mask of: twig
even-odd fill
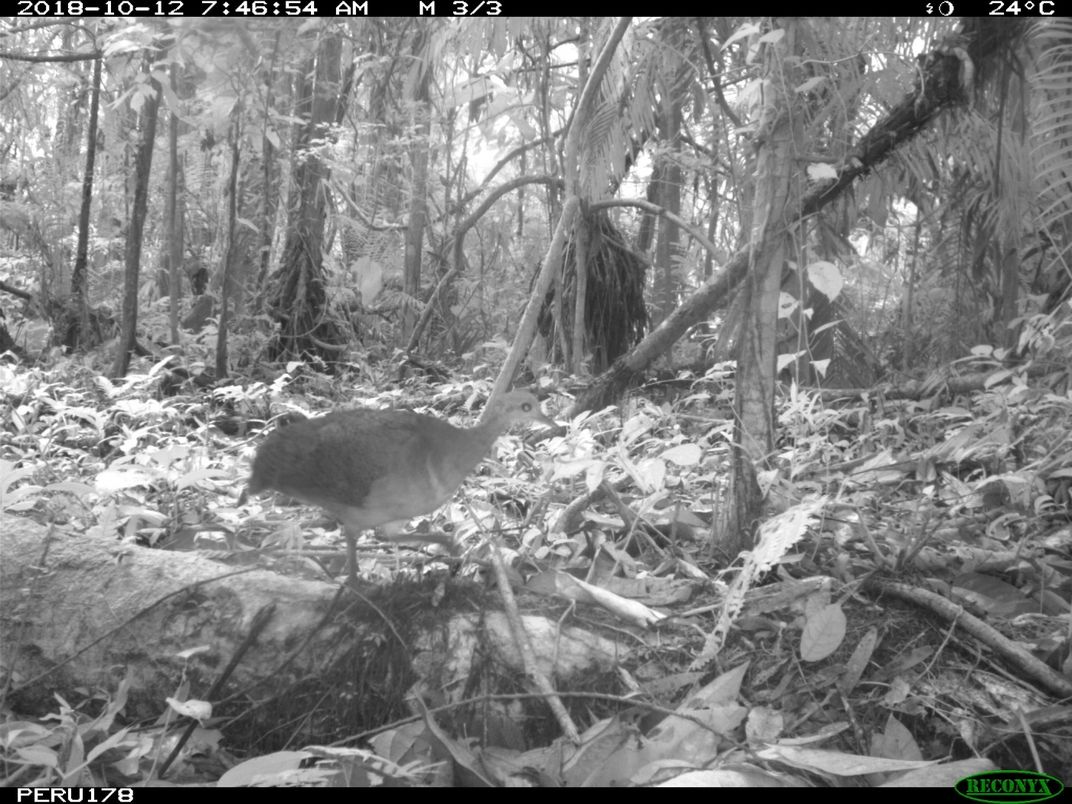
[[[524,629],[502,556],[497,536],[490,541],[490,553],[495,571],[498,587],[503,600],[505,612],[521,656],[526,674],[544,696],[548,704],[568,739],[576,745],[580,742],[579,733],[564,705],[548,679],[539,669],[532,646]]]

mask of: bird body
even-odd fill
[[[351,576],[355,569],[355,539],[362,530],[382,527],[389,538],[397,538],[403,524],[415,516],[431,512],[447,501],[488,452],[496,439],[513,424],[528,420],[554,425],[540,410],[538,400],[528,392],[516,391],[505,394],[480,425],[463,430],[436,418],[406,410],[344,410],[290,424],[273,432],[258,449],[246,492],[253,494],[272,489],[322,508],[343,523],[348,543]],[[450,543],[444,536],[421,536],[414,540]]]

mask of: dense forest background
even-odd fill
[[[165,698],[225,769],[237,763],[214,752],[222,734],[249,754],[323,741],[403,715],[401,669],[396,695],[355,693],[355,668],[382,667],[312,602],[325,593],[269,573],[227,582],[241,602],[196,599],[220,656],[193,658],[193,633],[174,626],[190,589],[212,588],[211,561],[307,560],[310,549],[296,525],[253,521],[273,505],[237,495],[263,430],[339,407],[420,408],[461,423],[520,384],[549,395],[562,431],[526,445],[515,435],[471,481],[480,502],[443,507],[460,543],[487,544],[486,530],[510,519],[512,541],[486,557],[507,587],[500,551],[538,575],[539,593],[608,608],[639,641],[694,593],[719,602],[692,604],[672,650],[572,635],[593,666],[630,668],[606,682],[608,710],[568,712],[532,659],[558,655],[558,641],[527,653],[518,688],[481,664],[464,689],[538,689],[554,717],[489,706],[452,710],[452,742],[425,709],[414,727],[455,769],[500,783],[521,773],[463,751],[465,738],[518,751],[585,736],[570,768],[542,753],[517,762],[566,783],[649,783],[665,763],[730,755],[718,735],[764,744],[841,722],[839,708],[813,691],[832,685],[860,714],[827,757],[780,751],[724,772],[745,783],[789,783],[773,766],[878,783],[925,757],[1067,771],[1068,720],[1024,720],[1046,734],[1008,736],[1006,704],[1042,713],[1046,698],[1027,699],[1029,682],[1058,699],[1070,695],[1072,344],[1072,24],[1061,18],[701,18],[45,19],[0,21],[0,508],[5,566],[1,600],[4,712],[43,712],[89,681],[107,691],[88,716],[62,701],[55,729],[22,719],[1,730],[7,779],[71,784],[161,777],[174,760],[188,781],[202,773],[150,713]],[[857,603],[861,594],[933,609],[936,618],[967,622],[934,599],[943,595],[1012,623],[1006,635],[970,630],[1018,672],[1005,689],[950,660],[937,630],[921,660],[910,646],[920,629],[912,614]],[[279,600],[288,600],[288,621],[246,660],[244,682],[260,684],[285,646],[296,673],[263,695],[226,698],[226,727],[183,704],[193,672],[196,699],[232,652],[243,655]],[[639,692],[682,715],[675,728],[648,723],[639,742],[621,706]],[[639,579],[666,584],[641,610],[600,595]],[[368,758],[328,751],[316,757],[351,776]],[[374,616],[415,629],[425,624],[378,601]],[[129,633],[94,617],[101,611],[130,613]],[[355,642],[344,672],[326,653]],[[212,559],[174,553],[214,541]],[[271,772],[289,772],[295,757],[272,754]],[[403,766],[403,753],[383,740],[373,748]]]
[[[375,19],[357,23],[200,20],[106,20],[12,25],[4,34],[3,230],[10,330],[37,353],[47,343],[91,347],[123,332],[153,354],[180,343],[188,362],[222,374],[264,358],[375,361],[395,347],[450,362],[511,339],[565,202],[575,194],[584,201],[584,237],[564,244],[537,318],[537,363],[599,373],[696,293],[754,238],[757,161],[774,84],[759,56],[774,34],[755,21],[655,19],[630,25],[616,37],[586,110],[575,106],[612,21]],[[792,201],[820,187],[827,198],[796,226],[779,312],[780,363],[830,386],[863,386],[894,371],[920,372],[963,356],[974,346],[1019,347],[1024,324],[1055,309],[1067,290],[1067,191],[1060,135],[1067,115],[1060,25],[998,21],[973,62],[956,19],[809,19],[796,34],[784,114],[793,115]],[[875,155],[865,141],[915,86],[936,43],[958,62],[960,86],[924,103],[958,102],[923,131],[892,132],[898,146]],[[732,357],[742,304],[731,288],[705,305],[705,326],[659,350],[672,367],[701,367]],[[579,113],[586,119],[570,154],[563,133]],[[125,358],[116,355],[111,374],[121,374]],[[22,312],[11,297],[33,302]],[[587,261],[578,276],[576,249]]]

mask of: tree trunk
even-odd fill
[[[657,281],[655,296],[656,321],[661,322],[675,308],[680,284],[675,269],[677,262],[680,230],[676,222],[669,216],[659,216],[657,224],[658,234],[654,263],[654,271]],[[678,160],[671,152],[662,157],[663,166],[659,173],[661,178],[656,188],[657,203],[675,216],[680,213],[683,173]],[[673,106],[662,115],[660,137],[662,142],[676,150],[679,141],[682,118],[681,100],[673,96],[667,103]]]
[[[776,376],[776,335],[779,297],[789,238],[787,210],[799,206],[790,204],[790,179],[800,173],[793,170],[793,153],[803,153],[801,114],[792,94],[783,88],[798,86],[803,80],[799,68],[798,20],[782,19],[776,22],[784,33],[782,39],[766,44],[764,62],[765,103],[759,114],[758,139],[762,143],[757,160],[755,213],[752,240],[755,259],[745,284],[745,313],[738,344],[735,405],[736,421],[731,463],[730,496],[727,526],[719,541],[725,555],[732,556],[751,546],[754,524],[760,520],[763,495],[758,483],[758,473],[766,468],[775,443],[774,391]]]
[[[588,270],[590,238],[589,229],[591,218],[584,208],[576,217],[574,229],[574,258],[575,280],[574,290],[571,353],[572,359],[571,372],[577,376],[582,375],[586,351],[585,338],[587,327],[585,316],[588,291]]]
[[[241,121],[243,113],[243,105],[239,101],[232,110],[232,118],[228,136],[230,148],[230,170],[226,188],[226,217],[224,229],[226,240],[225,246],[222,250],[222,279],[220,289],[220,313],[216,347],[216,363],[215,368],[217,380],[228,376],[228,333],[230,314],[230,297],[237,249],[235,244],[238,212],[238,179],[240,155]]]
[[[78,238],[76,249],[76,256],[71,279],[71,298],[67,313],[67,326],[63,341],[65,346],[71,350],[90,345],[90,324],[88,304],[88,240],[92,205],[101,79],[101,57],[94,60],[86,151],[86,158],[83,179]]]
[[[281,326],[270,350],[273,359],[309,356],[335,363],[344,347],[344,339],[333,323],[324,316],[326,296],[322,258],[326,211],[323,189],[329,171],[315,152],[309,152],[294,165],[293,197],[289,207],[295,211],[288,230],[279,271],[273,277],[273,289],[266,305]],[[339,91],[339,61],[341,48],[338,36],[327,36],[322,39],[317,53],[302,71],[302,76],[313,76],[299,80],[297,114],[306,121],[298,133],[295,151],[309,148],[314,140],[326,136],[325,127],[335,120],[335,106]]]
[[[415,299],[420,298],[422,247],[427,216],[427,192],[429,155],[430,143],[428,139],[430,128],[430,98],[429,91],[433,68],[428,59],[428,44],[431,37],[431,30],[424,24],[414,38],[412,51],[415,67],[419,72],[419,77],[414,83],[413,91],[414,127],[415,139],[410,149],[411,159],[411,196],[408,223],[406,231],[403,275],[405,293]],[[415,323],[414,306],[408,304],[403,311],[402,330],[401,335],[405,339],[412,333]]]
[[[134,158],[135,180],[135,192],[128,229],[125,257],[123,312],[118,346],[111,373],[116,378],[124,376],[129,366],[130,353],[135,345],[142,236],[147,212],[149,185],[158,111],[161,93],[161,86],[150,74],[150,61],[147,55],[143,68],[143,77],[153,91],[147,95],[143,104],[141,116],[141,133]]]
[[[179,301],[182,293],[180,272],[183,250],[183,200],[178,189],[182,184],[181,169],[178,152],[179,120],[177,109],[171,109],[169,115],[168,140],[168,166],[165,215],[166,242],[167,294],[169,298],[169,322],[172,344],[179,344]],[[180,90],[178,66],[174,64],[170,68],[171,89],[178,98]]]

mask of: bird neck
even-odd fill
[[[462,435],[460,446],[456,454],[455,461],[459,467],[464,467],[467,474],[487,455],[496,439],[510,426],[511,421],[509,416],[500,413],[492,415],[485,421],[473,427],[459,431]]]

